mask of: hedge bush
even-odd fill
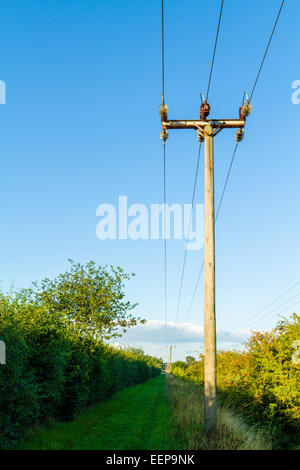
[[[91,404],[107,398],[113,393],[123,388],[143,381],[160,373],[161,367],[160,361],[145,355],[138,349],[119,350],[111,347],[100,339],[80,331],[71,322],[66,322],[63,316],[45,310],[42,304],[37,305],[25,291],[14,296],[5,296],[0,294],[0,339],[6,343],[6,365],[0,365],[0,447],[5,448],[19,437],[24,428],[52,417],[62,420],[72,419],[83,409]]]
[[[292,356],[294,351],[292,346],[295,340],[300,340],[300,317],[294,313],[290,320],[282,320],[273,331],[263,333],[259,332],[253,333],[247,344],[244,352],[234,351],[218,352],[217,357],[217,379],[218,399],[233,408],[239,410],[253,422],[276,423],[280,426],[286,425],[299,428],[300,424],[300,365],[293,363]],[[204,380],[204,367],[203,358],[184,370],[179,368],[174,370],[173,374],[202,385]]]

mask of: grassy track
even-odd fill
[[[67,450],[80,449],[96,450],[101,449],[112,450],[141,449],[150,450],[177,449],[176,445],[171,436],[171,411],[166,397],[165,376],[161,375],[146,382],[123,390],[115,394],[111,399],[104,402],[78,417],[75,421],[65,423],[55,422],[46,427],[34,430],[29,434],[18,444],[17,449],[63,449]]]
[[[176,440],[180,440],[182,449],[215,450],[268,450],[272,447],[267,437],[263,435],[260,429],[246,425],[241,417],[230,410],[220,405],[218,407],[218,419],[216,431],[208,438],[205,437],[204,428],[203,388],[189,382],[181,380],[171,375],[167,380],[168,396],[172,412],[172,424],[173,434]]]
[[[270,444],[259,430],[247,426],[240,418],[228,410],[220,406],[218,410],[218,424],[216,433],[207,440],[204,434],[203,401],[203,392],[200,387],[180,380],[171,376],[167,377],[167,388],[166,384],[166,376],[162,375],[146,382],[123,390],[117,393],[110,399],[94,407],[71,422],[54,422],[46,426],[30,430],[17,445],[15,449],[28,449],[71,450],[81,449],[92,450],[177,450],[200,449],[223,449],[238,450],[271,449]]]

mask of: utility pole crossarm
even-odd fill
[[[221,128],[241,128],[245,127],[246,121],[239,119],[209,119],[207,120],[170,120],[162,121],[162,127],[164,130],[171,129],[191,129],[198,130],[199,128],[203,128],[209,125],[214,129]]]

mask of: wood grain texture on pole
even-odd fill
[[[217,418],[216,393],[216,330],[215,307],[215,244],[214,221],[214,164],[212,126],[205,126],[205,225],[205,254],[204,277],[204,347],[205,351],[204,364],[204,408],[205,430],[206,434],[210,434],[215,430]]]

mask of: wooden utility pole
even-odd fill
[[[205,247],[204,258],[205,262],[204,267],[204,375],[205,379],[204,388],[204,409],[205,429],[206,433],[212,432],[216,425],[217,408],[216,405],[216,332],[215,309],[215,249],[214,204],[214,166],[213,143],[213,129],[211,125],[205,126]]]
[[[176,346],[174,346],[170,345],[169,348],[169,373],[173,372],[172,371],[172,352],[173,348],[176,348]]]
[[[168,129],[195,129],[198,133],[198,138],[201,143],[204,139],[205,147],[205,230],[204,275],[204,387],[204,403],[205,431],[207,435],[211,434],[215,430],[217,422],[216,383],[216,330],[215,307],[215,227],[214,204],[214,166],[213,143],[214,137],[225,128],[237,128],[236,138],[237,143],[242,140],[244,133],[243,129],[246,122],[246,117],[251,113],[251,107],[248,97],[247,102],[239,109],[239,119],[232,119],[228,120],[218,119],[206,119],[210,111],[210,107],[204,99],[200,109],[200,120],[168,120],[168,107],[163,103],[160,107],[159,112],[161,117],[162,125],[161,139],[165,142],[168,137]]]

